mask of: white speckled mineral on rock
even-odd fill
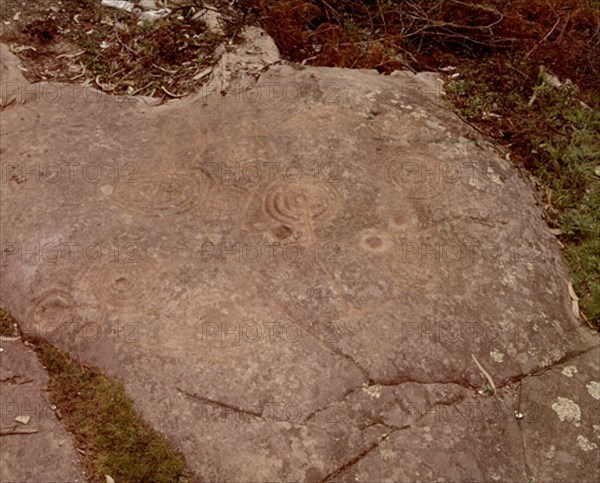
[[[82,87],[56,86],[50,98],[44,84],[28,85],[16,73],[13,57],[2,47],[2,89],[29,96],[2,111],[2,302],[28,332],[36,332],[122,381],[146,420],[182,452],[198,481],[528,481],[597,481],[599,447],[598,338],[573,317],[566,281],[568,277],[554,236],[550,234],[526,185],[499,153],[446,108],[432,78],[401,71],[386,77],[370,71],[290,66],[278,60],[270,38],[255,30],[248,35],[254,43],[225,54],[204,90],[193,97],[151,108],[137,98],[113,98]]]

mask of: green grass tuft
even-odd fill
[[[172,450],[166,440],[151,429],[142,421],[131,400],[126,394],[122,385],[106,377],[95,369],[83,367],[63,352],[47,344],[40,344],[36,349],[41,361],[48,370],[50,377],[49,388],[51,400],[61,411],[66,428],[75,436],[79,447],[86,451],[82,458],[90,482],[106,482],[105,475],[110,475],[115,481],[131,483],[152,481],[158,483],[181,483],[190,481],[183,458]]]

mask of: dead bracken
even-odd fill
[[[203,11],[202,2],[192,1],[173,5],[168,16],[149,22],[142,22],[136,13],[104,6],[97,0],[60,1],[46,2],[45,8],[9,0],[3,10],[4,27],[0,39],[12,45],[12,50],[20,55],[25,68],[24,72],[29,81],[54,81],[82,83],[111,94],[131,94],[168,98],[173,98],[192,93],[202,85],[204,76],[199,75],[215,62],[214,53],[216,46],[234,36],[237,28],[235,17],[227,15],[227,9],[222,14],[223,31],[211,31],[206,25],[201,15]],[[13,20],[17,11],[21,13],[17,22]]]

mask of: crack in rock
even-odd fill
[[[237,413],[246,415],[251,416],[255,418],[261,418],[263,413],[262,411],[260,412],[248,410],[228,403],[216,400],[206,397],[195,394],[190,393],[178,387],[177,386],[176,390],[185,397],[191,399],[223,408],[224,409],[231,410]]]
[[[566,363],[600,347],[600,344],[586,349],[577,351],[572,351],[568,352],[562,357],[553,363],[547,366],[539,367],[525,374],[521,374],[506,379],[499,384],[497,388],[499,390],[513,384],[518,384],[530,377],[538,377],[553,369]]]
[[[323,478],[319,483],[325,483],[331,480],[339,475],[344,471],[349,468],[353,466],[368,455],[374,450],[376,449],[393,434],[397,432],[401,429],[406,429],[411,426],[407,426],[383,435],[379,437],[379,439],[364,450],[359,454],[349,460],[337,469]]]

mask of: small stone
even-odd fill
[[[115,8],[129,12],[132,12],[135,6],[134,4],[128,1],[122,0],[102,0],[101,3],[104,6]]]
[[[15,421],[24,425],[25,425],[30,421],[31,417],[26,415],[19,415],[15,417]]]
[[[156,10],[157,6],[155,0],[140,0],[140,1],[138,5],[139,7],[145,10]]]
[[[171,9],[161,9],[159,10],[155,10],[143,12],[138,16],[139,20],[138,24],[151,23],[159,19],[167,17],[171,13]]]
[[[504,354],[503,353],[496,350],[490,352],[490,356],[495,362],[499,363],[503,362],[504,358]]]

